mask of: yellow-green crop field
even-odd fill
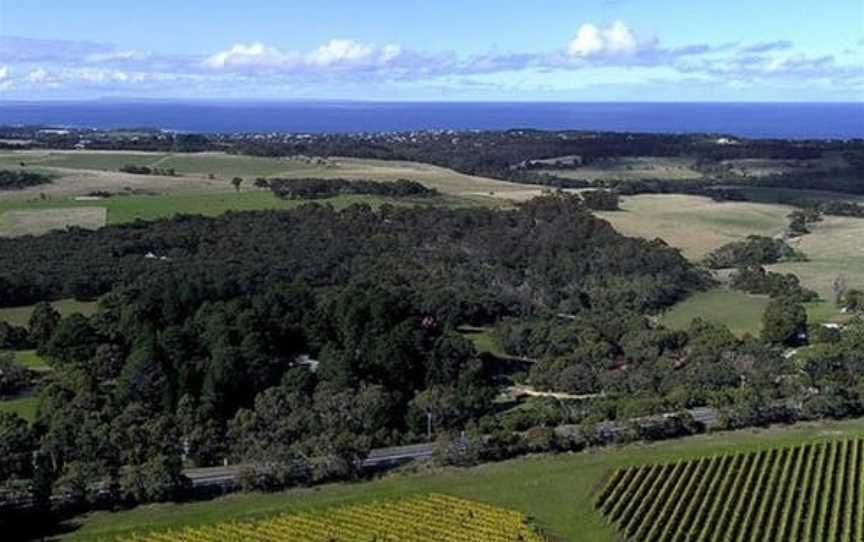
[[[219,523],[209,526],[131,536],[119,539],[120,542],[372,542],[542,542],[543,538],[531,529],[525,516],[521,513],[476,502],[440,494],[332,508],[306,514],[286,514],[256,521]]]

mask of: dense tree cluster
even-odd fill
[[[767,342],[777,344],[794,345],[804,343],[807,337],[807,313],[799,298],[789,295],[773,298],[767,306],[763,316],[762,336]]]
[[[859,203],[844,201],[833,201],[821,203],[817,207],[818,211],[826,215],[844,216],[860,218],[864,218],[864,205]]]
[[[732,242],[724,245],[707,255],[704,262],[707,267],[714,269],[719,269],[766,265],[791,261],[806,261],[806,255],[790,246],[784,239],[752,235],[743,240]]]
[[[176,176],[177,174],[174,168],[164,168],[144,166],[139,166],[132,164],[128,164],[119,168],[120,172],[132,174],[143,175],[170,176]]]
[[[23,170],[0,170],[0,191],[9,190],[19,190],[30,187],[51,183],[53,178],[48,175],[31,171],[27,171]]]
[[[394,198],[421,198],[439,195],[436,190],[428,188],[417,182],[405,179],[400,179],[393,182],[379,182],[364,180],[328,179],[311,178],[291,179],[272,178],[267,180],[267,184],[275,195],[281,198],[306,200],[327,198],[345,194],[358,194],[375,195]]]
[[[619,205],[620,199],[619,194],[612,190],[606,190],[601,189],[597,190],[588,190],[581,192],[581,196],[585,205],[591,210],[600,211],[616,211],[620,209]]]
[[[14,355],[10,352],[0,352],[0,399],[13,396],[25,389],[29,384],[31,380],[31,376],[28,370],[16,361]]]
[[[782,297],[790,297],[802,302],[808,302],[817,300],[819,296],[815,291],[802,287],[797,276],[793,274],[784,274],[768,271],[758,265],[740,267],[732,275],[730,279],[730,286],[735,289],[758,295],[767,295],[773,298]]]
[[[764,379],[783,362],[757,341],[740,341],[724,328],[697,321],[686,331],[672,331],[652,326],[642,315],[607,313],[597,315],[581,315],[575,318],[542,319],[531,321],[504,321],[498,328],[498,335],[508,351],[538,360],[528,375],[530,382],[539,387],[577,394],[613,394],[621,397],[657,399],[629,404],[629,415],[621,414],[624,419],[654,412],[706,404],[710,395],[736,389],[747,380]]]
[[[484,209],[409,208],[383,205],[378,212],[359,204],[339,212],[327,206],[307,205],[288,212],[268,211],[230,214],[215,218],[191,217],[105,228],[96,231],[70,230],[30,239],[0,239],[0,305],[17,305],[61,297],[95,298],[116,286],[137,281],[158,283],[170,275],[181,274],[237,292],[251,292],[265,284],[302,278],[317,287],[345,283],[351,280],[379,283],[385,286],[412,285],[412,299],[442,319],[488,320],[499,314],[556,306],[566,311],[622,305],[640,311],[658,309],[707,284],[707,278],[663,242],[622,237],[606,222],[591,215],[577,196],[558,194],[532,200],[514,212]]]
[[[786,232],[789,237],[798,237],[810,233],[810,224],[816,223],[823,220],[821,215],[818,210],[810,208],[805,208],[794,211],[788,215],[790,222]]]

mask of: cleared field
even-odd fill
[[[767,296],[757,296],[723,287],[719,287],[707,291],[694,294],[663,313],[660,317],[660,324],[672,329],[687,329],[696,317],[715,324],[726,325],[735,335],[740,337],[748,333],[755,336],[761,332],[763,314],[770,300]],[[843,316],[831,302],[815,302],[806,304],[809,324],[818,324],[845,319]]]
[[[532,188],[517,184],[461,174],[445,168],[412,162],[338,158],[327,159],[320,163],[304,160],[257,157],[210,153],[185,154],[76,151],[9,151],[0,153],[0,168],[18,168],[23,161],[27,167],[57,174],[61,177],[52,184],[19,191],[4,197],[18,199],[43,193],[50,195],[83,195],[96,190],[120,191],[127,187],[161,192],[168,191],[234,191],[228,180],[236,176],[244,177],[247,181],[241,189],[252,190],[252,180],[257,177],[269,177],[300,178],[305,177],[362,179],[392,181],[403,178],[414,180],[447,194],[485,193],[505,190],[518,191]],[[116,171],[126,164],[175,169],[179,177],[163,177],[147,175],[128,175]]]
[[[11,210],[0,215],[0,236],[11,236],[38,235],[52,231],[74,226],[89,229],[97,229],[105,225],[107,220],[107,210],[103,207],[75,207],[77,208],[26,210]]]
[[[34,371],[47,371],[52,368],[46,363],[44,359],[33,350],[26,350],[24,351],[15,351],[14,354],[16,361],[22,365]]]
[[[788,223],[787,215],[792,209],[782,205],[732,202],[718,203],[703,197],[679,195],[642,195],[622,199],[622,211],[597,213],[623,234],[651,239],[657,237],[680,249],[689,260],[698,261],[711,251],[728,242],[742,239],[751,234],[773,236],[783,231]],[[843,319],[834,305],[833,283],[839,277],[843,277],[849,288],[864,288],[864,219],[826,216],[824,221],[811,226],[812,233],[790,240],[790,244],[808,255],[808,261],[783,263],[767,267],[771,271],[796,274],[804,286],[817,291],[824,302],[807,305],[811,322],[818,323]],[[670,328],[685,328],[692,319],[698,317],[729,326],[735,334],[758,333],[767,299],[725,289],[717,289],[695,294],[663,315],[661,321]]]
[[[804,285],[815,290],[826,300],[833,301],[833,284],[836,278],[842,276],[850,288],[864,289],[864,219],[857,218],[826,216],[824,221],[811,226],[812,233],[793,240],[791,244],[808,255],[810,261],[778,264],[770,267],[773,271],[796,274]]]
[[[300,200],[281,200],[268,191],[247,191],[249,192],[177,193],[157,195],[118,196],[94,202],[90,201],[58,200],[45,201],[39,200],[20,202],[0,201],[0,233],[4,215],[11,211],[73,210],[83,207],[92,207],[96,203],[107,211],[107,224],[120,224],[132,222],[139,219],[146,220],[165,218],[179,214],[199,214],[207,216],[217,216],[229,211],[243,211],[277,209],[290,209],[309,202]],[[471,206],[508,207],[510,202],[489,197],[469,197],[443,196],[426,199],[389,199],[376,196],[356,195],[344,195],[314,201],[318,203],[330,205],[338,209],[357,203],[364,203],[376,207],[384,203],[396,205],[434,204],[454,207]]]
[[[291,208],[303,202],[278,200],[268,191],[253,187],[255,177],[301,178],[305,177],[363,179],[390,181],[407,178],[439,190],[444,196],[430,200],[389,200],[368,196],[348,196],[319,200],[339,207],[361,202],[377,205],[386,201],[396,204],[425,204],[501,206],[510,205],[509,199],[526,199],[522,194],[536,194],[534,187],[464,175],[448,169],[419,163],[345,158],[318,160],[264,158],[213,153],[186,154],[92,151],[0,151],[0,168],[18,169],[24,163],[26,168],[51,174],[55,177],[52,183],[20,190],[0,192],[0,234],[9,236],[43,232],[71,225],[98,227],[100,220],[96,211],[79,209],[105,208],[108,216],[101,223],[117,224],[142,219],[147,220],[181,214],[217,215],[229,211]],[[177,177],[125,174],[116,170],[126,164],[176,169]],[[228,181],[236,175],[246,179],[238,193]],[[89,196],[102,191],[116,196],[89,201]],[[507,198],[493,197],[506,192]]]
[[[262,542],[329,542],[334,541],[357,542],[375,541],[458,542],[480,541],[489,542],[543,542],[542,538],[531,530],[525,517],[520,513],[475,502],[439,494],[358,505],[338,507],[313,513],[292,515],[288,514],[254,522],[224,523],[198,528],[189,528],[179,531],[125,537],[121,542],[161,542],[167,539],[188,542],[210,541],[239,542],[251,540]]]
[[[17,414],[26,420],[31,422],[35,420],[39,402],[38,396],[25,396],[11,399],[0,400],[0,412],[5,412]]]
[[[847,168],[849,164],[840,153],[827,153],[822,158],[802,160],[792,159],[769,159],[753,158],[726,160],[720,163],[728,168],[728,173],[744,177],[761,177],[786,173],[798,174],[803,173],[821,173],[833,170]]]
[[[743,202],[717,202],[701,196],[675,195],[641,195],[622,198],[622,211],[597,213],[607,220],[619,231],[627,235],[652,239],[658,237],[675,247],[680,248],[685,256],[694,261],[702,259],[706,254],[726,243],[754,234],[773,236],[782,232],[788,224],[789,207]]]
[[[597,499],[596,506],[625,540],[668,542],[679,540],[720,541],[808,542],[815,541],[850,542],[864,540],[864,475],[864,441],[856,438],[811,443],[744,454],[721,455],[692,460],[638,466],[616,470]]]
[[[489,353],[500,358],[506,358],[510,357],[498,343],[493,333],[493,329],[486,327],[462,326],[458,330],[462,336],[472,342],[477,352],[484,353]]]
[[[94,314],[97,309],[97,302],[81,301],[70,299],[56,301],[51,303],[54,308],[63,316],[67,316],[75,313],[79,313],[88,316]],[[0,319],[14,325],[21,326],[27,326],[31,315],[34,309],[34,305],[27,306],[0,308]]]
[[[644,157],[624,157],[601,160],[591,164],[573,169],[557,169],[553,166],[542,171],[560,177],[592,181],[599,180],[628,180],[661,179],[683,180],[688,179],[699,179],[703,177],[702,173],[693,168],[694,160],[686,158]],[[545,162],[555,162],[551,159]]]
[[[207,502],[150,505],[119,512],[96,512],[83,517],[68,525],[73,531],[60,535],[63,540],[96,540],[155,530],[207,525],[219,522],[265,518],[275,514],[308,512],[329,506],[365,503],[383,499],[442,493],[519,511],[530,516],[543,531],[564,540],[603,542],[620,540],[615,531],[595,508],[596,497],[609,475],[618,468],[649,463],[664,463],[715,455],[757,451],[772,448],[798,445],[825,438],[859,438],[864,436],[864,419],[840,422],[808,423],[791,426],[717,433],[649,444],[639,444],[554,456],[535,456],[467,469],[447,469],[390,475],[370,482],[334,484],[313,488],[302,488],[275,494],[237,494]]]
[[[696,317],[715,324],[726,325],[736,336],[742,336],[747,333],[757,335],[761,330],[762,324],[761,319],[769,300],[766,296],[755,296],[721,287],[694,294],[662,314],[659,322],[670,329],[687,329]]]

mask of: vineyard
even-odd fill
[[[443,495],[433,495],[366,504],[338,507],[302,514],[286,514],[258,521],[222,523],[209,526],[131,536],[120,540],[124,542],[375,542],[543,542],[543,538],[530,529],[524,514],[480,503]]]
[[[850,542],[864,540],[864,513],[862,465],[864,458],[864,440],[849,440],[816,442],[803,445],[744,454],[717,456],[671,463],[636,466],[616,470],[596,501],[596,506],[625,540],[642,541],[734,542],[765,541]]]

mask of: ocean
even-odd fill
[[[673,133],[707,133],[759,138],[818,139],[864,138],[864,103],[494,103],[450,102],[330,102],[308,101],[276,102],[239,102],[217,101],[182,102],[153,101],[145,102],[93,101],[89,102],[0,102],[0,124],[28,124],[100,128],[156,128],[184,132],[214,133],[265,132],[316,133],[383,132],[431,129],[500,129],[521,128]]]

